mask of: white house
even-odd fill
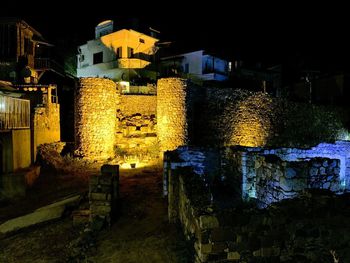
[[[197,51],[161,58],[161,62],[163,74],[168,75],[183,75],[191,79],[207,80],[224,81],[228,79],[229,72],[231,71],[231,62],[225,60],[208,54],[203,50],[199,50]]]
[[[155,78],[155,72],[147,69],[151,62],[157,50],[155,43],[159,40],[150,36],[130,29],[122,29],[113,33],[113,21],[109,20],[99,23],[95,30],[95,39],[89,41],[85,44],[78,47],[79,54],[77,56],[78,61],[77,66],[77,77],[107,77],[115,81],[129,81],[135,77],[139,77]]]

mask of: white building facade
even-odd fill
[[[151,70],[146,69],[151,63],[157,50],[156,43],[158,39],[152,37],[142,33],[129,29],[122,29],[113,33],[113,21],[109,20],[101,23],[96,27],[95,34],[95,39],[89,41],[85,44],[78,47],[77,64],[77,77],[104,77],[109,78],[115,81],[128,81],[134,77],[147,77],[152,78],[154,74]]]
[[[163,58],[161,60],[164,75],[183,75],[191,79],[197,79],[205,81],[213,80],[218,81],[224,81],[228,79],[228,76],[231,69],[231,63],[223,59],[213,56],[209,54],[206,54],[204,50],[196,51]]]

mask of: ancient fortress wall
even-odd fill
[[[300,147],[310,147],[322,142],[329,142],[339,139],[338,134],[343,125],[336,111],[313,105],[288,102],[263,93],[253,93],[248,91],[228,88],[208,87],[197,87],[180,78],[165,78],[158,80],[157,89],[157,95],[143,95],[121,94],[114,82],[106,79],[92,78],[82,78],[77,92],[75,110],[76,153],[81,156],[94,159],[111,157],[116,153],[121,156],[132,155],[146,156],[161,151],[173,150],[180,146],[188,145],[207,146],[228,146],[237,145],[255,147],[273,146]]]
[[[137,114],[146,115],[156,115],[157,103],[157,97],[154,95],[121,95],[119,107],[118,107],[123,114],[123,115],[130,116]]]
[[[95,78],[81,78],[76,92],[75,101],[75,131],[76,155],[89,159],[106,159],[114,156],[115,137],[116,127],[116,116],[118,100],[116,85],[113,81],[107,79]]]
[[[173,150],[180,146],[187,144],[188,138],[187,108],[186,104],[187,91],[187,84],[186,80],[177,78],[166,78],[158,80],[157,93],[157,133],[160,144],[160,148],[162,151]]]

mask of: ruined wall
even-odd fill
[[[36,159],[37,151],[37,147],[42,144],[56,142],[60,141],[60,104],[51,102],[51,97],[50,92],[48,95],[44,95],[49,97],[46,104],[42,107],[37,107],[34,109],[33,124],[32,130],[33,132],[33,154],[34,162]]]
[[[265,93],[255,93],[243,90],[210,88],[206,88],[206,96],[202,103],[201,109],[197,111],[195,118],[198,141],[198,145],[236,145],[256,147],[266,146],[309,147],[317,144],[321,142],[332,142],[339,138],[339,133],[344,126],[344,121],[342,117],[342,113],[337,110],[309,104],[295,103],[272,97]]]
[[[142,115],[156,115],[157,103],[157,97],[153,95],[122,95],[121,98],[119,108],[121,112],[125,115],[130,116],[138,113]]]
[[[157,86],[157,132],[161,150],[164,151],[169,150],[173,150],[180,146],[188,144],[188,134],[187,111],[186,98],[188,95],[187,84],[186,80],[177,78],[165,78],[159,80]]]
[[[335,192],[339,191],[341,189],[340,178],[340,160],[324,158],[315,158],[308,161],[292,162],[285,162],[274,156],[262,156],[257,158],[255,166],[257,170],[256,175],[252,182],[256,184],[256,196],[260,203],[260,207],[265,207],[272,203],[280,201],[284,199],[292,198],[300,196],[301,192],[307,188],[320,189],[326,189]]]
[[[76,92],[75,101],[75,131],[76,155],[89,159],[106,159],[114,156],[115,136],[116,126],[117,96],[116,85],[112,80],[97,78],[81,78]]]
[[[117,110],[116,153],[119,157],[124,158],[126,162],[141,162],[146,161],[155,157],[158,157],[159,153],[156,130],[156,109],[157,97],[154,95],[121,95],[119,105],[118,103]]]
[[[213,201],[221,200],[219,205],[231,206],[240,201],[254,199],[260,207],[265,207],[271,203],[299,196],[301,192],[308,188],[329,190],[336,193],[344,193],[350,189],[350,142],[344,141],[338,141],[333,144],[323,143],[309,149],[285,148],[268,149],[245,147],[225,147],[217,149],[194,147],[180,147],[174,151],[165,152],[164,159],[163,193],[167,196],[169,183],[174,170],[180,167],[189,167],[192,172],[196,174],[211,188],[207,191],[212,195]],[[221,201],[225,199],[226,205]]]
[[[203,184],[198,183],[191,173],[187,173],[183,170],[176,170],[170,193],[173,197],[168,207],[174,210],[169,215],[174,216],[171,221],[180,221],[184,232],[187,239],[193,241],[195,262],[201,263],[210,262],[333,262],[332,251],[336,252],[336,256],[346,262],[350,259],[348,247],[350,229],[349,224],[343,223],[349,221],[349,214],[346,209],[350,197],[346,196],[340,197],[332,196],[327,193],[309,191],[299,198],[280,203],[271,208],[259,210],[248,205],[239,205],[238,209],[220,209],[210,204],[210,197]],[[335,217],[339,223],[334,224]]]

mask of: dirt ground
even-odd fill
[[[88,261],[80,262],[102,262],[127,263],[131,262],[156,263],[166,262],[183,263],[191,262],[189,247],[185,240],[179,227],[175,225],[170,225],[167,220],[167,204],[161,193],[162,182],[161,177],[161,168],[157,166],[147,168],[120,170],[120,191],[121,201],[120,214],[110,229],[102,230],[97,237],[96,246],[89,251]],[[71,242],[79,236],[79,229],[73,227],[71,218],[67,217],[61,220],[26,230],[13,236],[0,240],[0,263],[25,262],[75,262],[67,260],[71,252]],[[70,192],[74,189],[81,191],[88,185],[82,181],[80,185],[78,181],[69,176],[64,180],[56,180],[55,184],[61,194]],[[10,211],[7,206],[7,210],[2,207],[1,213]],[[71,179],[73,186],[68,186]]]

